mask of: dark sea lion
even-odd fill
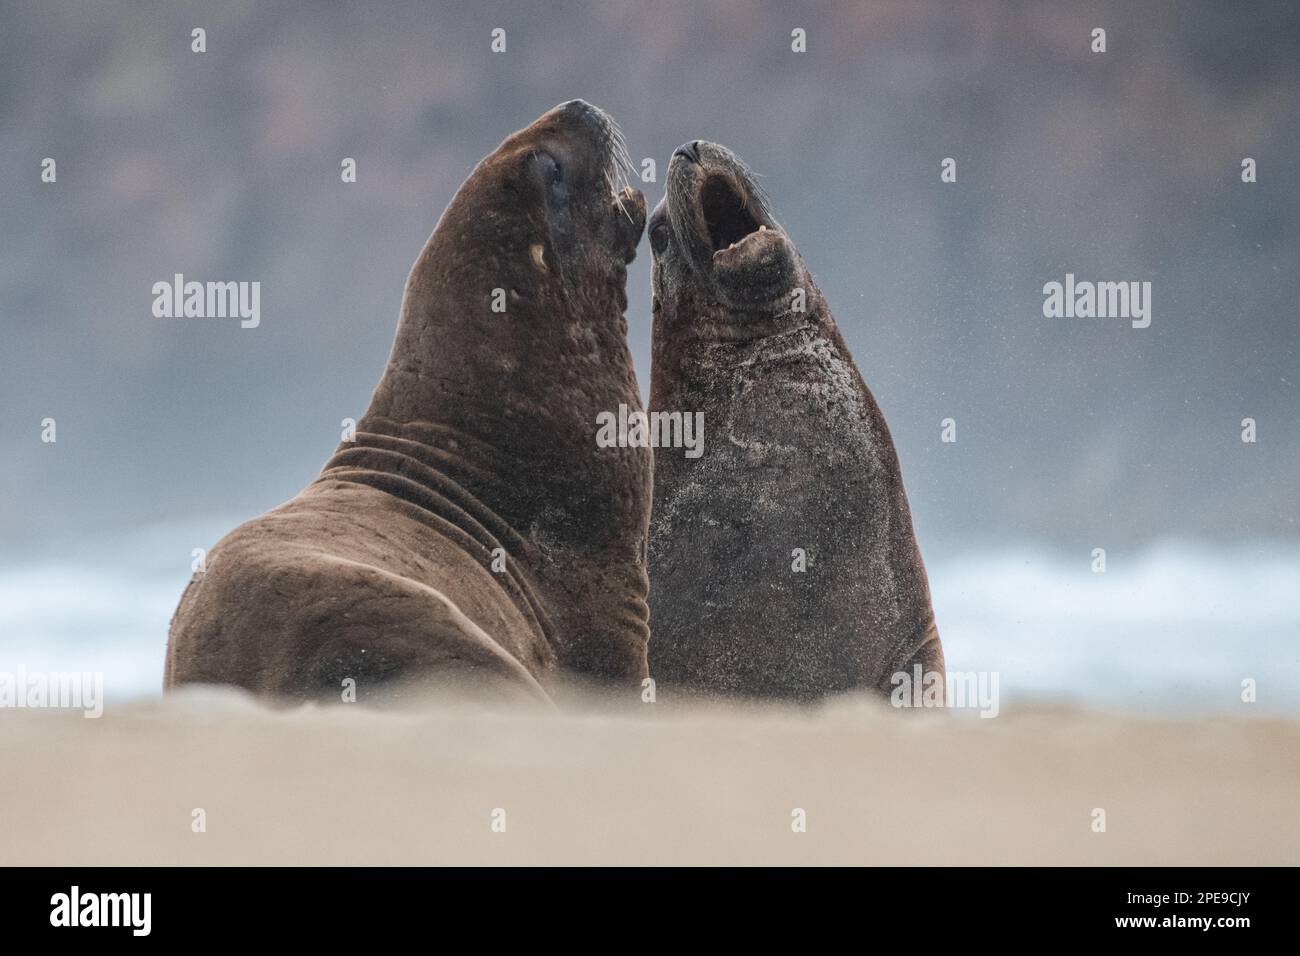
[[[746,167],[726,148],[699,140],[677,149],[670,163],[664,199],[650,217],[654,300],[651,412],[702,412],[706,439],[702,455],[691,460],[676,448],[656,448],[650,555],[651,586],[650,673],[664,689],[805,701],[860,687],[889,693],[893,674],[920,665],[943,676],[943,656],[896,453],[882,413],[866,386],[812,277]]]
[[[212,549],[206,571],[191,581],[172,620],[164,686],[201,682],[234,684],[268,696],[335,699],[350,677],[362,702],[445,688],[548,701],[563,675],[636,684],[645,675],[648,634],[645,553],[651,494],[651,451],[596,446],[597,413],[641,402],[626,338],[626,274],[645,224],[645,199],[631,187],[617,190],[627,164],[620,133],[605,114],[580,100],[557,107],[506,140],[476,167],[451,201],[409,274],[392,355],[352,442],[342,443],[316,480],[289,502],[235,529]]]

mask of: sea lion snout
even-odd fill
[[[651,221],[651,241],[656,260],[668,274],[692,275],[694,282],[703,282],[715,297],[732,302],[772,300],[794,286],[800,271],[796,251],[774,216],[766,198],[748,167],[728,148],[708,141],[694,140],[676,148],[670,161],[664,202]]]
[[[616,195],[614,202],[615,209],[616,249],[622,253],[624,263],[629,264],[635,259],[637,247],[645,228],[647,214],[645,196],[638,190],[628,186]]]
[[[601,109],[581,99],[573,99],[557,105],[551,112],[579,124],[585,124],[594,130],[602,132],[613,125],[611,117]]]
[[[604,110],[577,98],[557,105],[508,138],[474,170],[455,198],[449,215],[443,217],[449,247],[473,241],[509,247],[509,258],[522,272],[513,280],[530,287],[529,297],[536,299],[540,284],[563,282],[573,286],[596,277],[586,265],[597,265],[601,280],[620,287],[626,280],[624,268],[632,260],[645,224],[644,198],[627,184],[632,164],[620,128]],[[483,210],[491,208],[494,216],[485,219]]]
[[[678,147],[673,153],[673,157],[681,156],[685,159],[696,164],[700,164],[699,145],[700,141],[693,140]]]

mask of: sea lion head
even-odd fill
[[[441,436],[453,435],[458,457],[476,448],[474,466],[451,476],[515,529],[542,528],[538,537],[589,540],[634,536],[648,519],[651,455],[644,447],[598,447],[599,414],[640,405],[639,391],[626,339],[627,265],[633,260],[645,221],[645,198],[625,183],[630,164],[620,130],[606,113],[580,99],[558,105],[507,138],[475,166],[450,201],[408,275],[399,326],[385,371],[361,429],[415,435],[434,422]]]
[[[482,315],[490,291],[500,289],[508,294],[507,312],[526,315],[539,311],[554,316],[557,305],[573,306],[578,298],[604,314],[605,299],[618,302],[620,312],[626,308],[626,267],[633,259],[646,220],[643,195],[627,185],[628,155],[620,129],[605,112],[580,99],[560,104],[508,138],[478,164],[448,206],[426,248],[414,266],[406,290],[418,305],[422,290],[453,288],[473,293],[479,301],[462,303],[469,314]],[[455,275],[447,275],[447,263],[455,263]]]
[[[556,459],[556,470],[578,445],[594,446],[595,416],[638,391],[626,341],[627,271],[644,228],[646,209],[642,193],[625,185],[630,165],[621,131],[605,112],[579,99],[558,105],[507,138],[475,165],[447,206],[410,271],[402,304],[402,316],[387,368],[370,406],[372,415],[398,422],[438,422],[533,459],[546,453]]]
[[[735,309],[768,311],[777,307],[801,281],[803,267],[796,250],[776,219],[753,173],[731,150],[715,143],[695,140],[676,149],[670,161],[664,198],[649,219],[649,228],[654,261],[655,311],[668,299],[678,314],[700,316]]]

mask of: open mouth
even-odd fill
[[[750,210],[748,202],[729,178],[720,176],[709,176],[700,189],[700,204],[713,253],[728,249],[748,236],[757,232],[766,230],[766,225],[760,223]]]

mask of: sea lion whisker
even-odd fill
[[[624,191],[632,187],[628,177],[634,168],[623,131],[612,119],[602,113],[605,120],[605,130],[604,145],[609,157],[609,166],[606,172],[606,178],[617,205],[630,222],[634,221],[623,200]]]

